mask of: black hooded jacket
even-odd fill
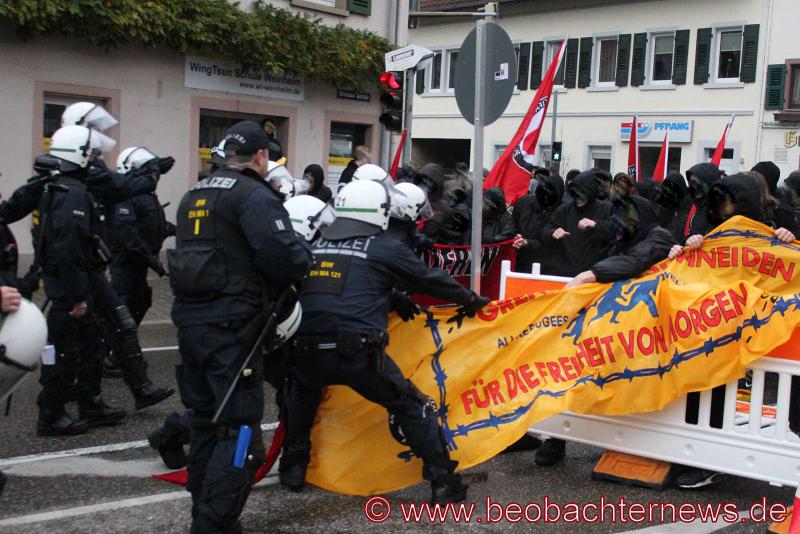
[[[735,215],[740,215],[758,222],[764,222],[764,216],[762,208],[760,191],[754,179],[750,176],[741,173],[725,177],[716,184],[710,193],[707,211],[707,217],[711,225],[709,231],[726,220],[717,211],[714,200],[718,197],[717,192],[723,191],[733,198],[735,205]]]
[[[785,179],[783,187],[778,191],[786,201],[788,205],[792,210],[793,214],[796,219],[800,220],[800,171],[794,171]]]
[[[632,196],[614,201],[612,212],[612,226],[616,228],[616,240],[608,258],[595,263],[591,268],[598,282],[605,283],[632,278],[645,271],[660,260],[666,258],[675,241],[669,231],[658,225],[654,208],[648,200],[638,196]]]
[[[482,243],[487,244],[503,242],[513,238],[516,234],[513,219],[506,209],[505,195],[501,188],[497,187],[493,187],[484,191],[484,205],[482,223]]]
[[[793,199],[786,189],[777,187],[780,179],[780,169],[774,162],[768,161],[763,161],[756,164],[752,169],[763,176],[768,186],[771,195],[775,197],[778,202],[778,206],[771,215],[773,220],[769,221],[774,224],[775,228],[784,228],[792,232],[796,237],[800,237],[800,222],[797,217],[793,203]]]
[[[562,228],[570,234],[561,239],[566,261],[558,268],[558,274],[564,276],[574,276],[589,269],[592,265],[605,258],[613,242],[609,224],[611,205],[608,201],[601,201],[596,198],[598,186],[594,171],[587,171],[577,176],[572,182],[570,188],[579,187],[586,195],[589,201],[584,207],[578,207],[576,201],[566,202],[556,209],[542,231],[541,239],[542,245],[549,246],[558,241],[552,237],[556,229]],[[591,219],[597,223],[596,227],[586,230],[579,230],[578,223],[584,218]]]
[[[324,172],[321,166],[316,164],[310,164],[304,171],[304,175],[309,175],[313,179],[308,194],[326,203],[330,202],[332,198],[332,191],[324,183]]]
[[[513,220],[517,233],[528,241],[527,245],[520,248],[517,253],[516,268],[517,272],[530,272],[533,263],[540,263],[542,274],[557,274],[564,264],[564,253],[562,244],[559,240],[544,246],[541,240],[542,231],[548,220],[557,208],[562,205],[565,188],[560,176],[555,175],[544,178],[537,188],[534,194],[525,195],[518,199],[514,207]]]
[[[662,226],[670,231],[676,241],[682,243],[685,237],[686,222],[694,202],[690,194],[684,177],[679,172],[670,172],[664,180],[655,196],[655,201],[661,213],[668,213],[670,216],[668,220],[659,218]]]
[[[694,205],[694,213],[690,218],[689,230],[687,234],[684,228],[684,238],[694,235],[701,234],[705,234],[716,226],[708,220],[707,213],[707,194],[700,200],[693,199]],[[687,180],[690,185],[690,192],[692,191],[691,180],[692,176],[696,177],[703,186],[707,192],[720,178],[721,174],[718,167],[710,163],[701,163],[693,166],[686,173]]]
[[[417,171],[414,183],[426,191],[434,216],[427,221],[422,232],[436,243],[447,243],[451,238],[448,234],[448,229],[451,224],[451,208],[447,200],[443,198],[444,190],[444,171],[441,165],[434,163],[427,163]]]

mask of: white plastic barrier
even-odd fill
[[[710,427],[711,390],[700,393],[698,424],[685,423],[686,396],[674,401],[658,412],[616,417],[588,415],[565,412],[542,421],[530,428],[529,433],[589,444],[607,449],[701,468],[768,482],[774,485],[798,487],[800,483],[800,440],[789,428],[790,383],[793,376],[800,376],[800,362],[764,357],[750,364],[753,371],[750,413],[737,412],[737,381],[726,386],[722,429]],[[566,278],[511,272],[509,262],[502,262],[501,298],[505,297],[507,284],[513,279],[566,282]],[[762,415],[764,405],[765,373],[776,373],[778,377],[777,403],[774,408],[774,417]],[[538,273],[538,265],[534,265],[534,273]]]

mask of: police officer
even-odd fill
[[[42,365],[40,380],[43,388],[38,398],[39,413],[37,435],[69,435],[85,433],[91,426],[117,423],[125,417],[125,411],[107,406],[100,396],[101,368],[93,345],[97,338],[96,321],[91,317],[96,308],[92,294],[102,275],[98,275],[97,262],[93,239],[98,223],[91,196],[86,189],[87,171],[92,152],[100,146],[96,133],[83,126],[67,126],[53,134],[50,154],[60,159],[59,173],[48,186],[39,209],[41,218],[36,244],[37,263],[42,266],[45,291],[52,304],[47,320],[50,339],[56,350],[55,365]],[[65,411],[65,404],[72,400],[78,400],[80,419],[75,419]]]
[[[238,519],[248,496],[252,477],[264,460],[264,449],[259,425],[263,412],[263,358],[253,358],[224,407],[222,401],[264,326],[263,311],[283,288],[303,279],[312,263],[309,247],[296,236],[279,196],[266,182],[269,139],[260,126],[251,120],[234,124],[225,137],[226,166],[199,182],[183,197],[178,212],[176,249],[168,252],[170,279],[175,299],[171,316],[177,327],[182,365],[176,370],[183,403],[193,411],[187,489],[193,494],[192,533],[215,532],[238,528]],[[251,427],[253,432],[247,460],[241,469],[233,465],[238,436],[243,424]],[[222,406],[218,422],[213,422],[214,414]]]
[[[436,503],[463,500],[466,495],[466,487],[454,472],[457,462],[451,461],[437,421],[435,404],[406,379],[392,359],[385,354],[388,339],[386,331],[392,289],[397,286],[463,305],[462,313],[471,314],[488,303],[488,299],[470,292],[440,270],[427,268],[405,245],[385,232],[393,209],[401,217],[404,195],[391,193],[386,184],[371,181],[357,180],[345,186],[336,198],[337,219],[312,246],[316,263],[304,285],[301,297],[303,320],[295,340],[296,378],[290,391],[285,456],[280,468],[280,481],[294,491],[302,490],[310,454],[310,432],[323,389],[327,385],[346,385],[367,399],[386,407],[392,419],[400,428],[413,452],[424,461],[423,477],[432,482],[432,498]]]
[[[112,287],[128,307],[136,323],[140,325],[152,303],[152,289],[147,282],[148,268],[163,278],[166,272],[159,259],[159,255],[164,239],[175,234],[175,226],[166,220],[164,210],[156,194],[153,192],[135,196],[115,205],[113,219],[110,223],[114,256],[111,268]],[[126,174],[138,169],[158,158],[145,147],[129,147],[119,154],[117,169],[119,173]]]

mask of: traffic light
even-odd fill
[[[380,116],[379,121],[387,130],[397,132],[402,132],[404,123],[404,72],[384,72],[380,77],[379,81],[385,89],[379,100],[385,108],[384,113]]]
[[[551,160],[554,164],[556,163],[560,163],[562,159],[562,142],[552,142],[552,149]]]

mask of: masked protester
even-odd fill
[[[615,241],[608,258],[595,263],[591,268],[575,277],[566,287],[575,287],[581,284],[595,282],[606,283],[635,277],[666,257],[674,243],[671,233],[657,224],[655,211],[649,201],[637,195],[614,199],[612,206],[611,221]]]
[[[542,274],[557,274],[564,262],[564,253],[562,244],[559,240],[546,245],[541,240],[541,235],[545,225],[556,209],[562,205],[564,193],[564,185],[559,175],[544,177],[540,182],[534,194],[526,195],[517,200],[512,214],[515,227],[518,233],[515,240],[514,246],[517,250],[516,271],[521,272],[531,272],[533,263],[540,263]]]
[[[447,203],[449,207],[448,217],[444,220],[438,242],[439,244],[460,245],[468,244],[470,234],[471,216],[470,199],[469,195],[455,179],[444,183],[444,199]]]
[[[608,223],[611,207],[608,202],[598,200],[597,196],[600,184],[595,171],[587,171],[576,177],[567,189],[573,201],[562,204],[554,213],[543,229],[541,239],[542,245],[549,246],[558,241],[563,243],[566,260],[557,274],[564,276],[574,276],[586,270],[598,261],[606,257],[612,242],[612,237]]]
[[[663,227],[670,230],[676,242],[683,242],[686,222],[693,203],[693,199],[686,184],[684,177],[678,172],[673,171],[668,174],[663,183],[654,189],[653,198],[661,213],[669,214],[669,221],[660,218]]]
[[[800,171],[794,171],[786,178],[782,187],[778,189],[779,194],[784,198],[796,219],[800,220]]]
[[[700,163],[690,168],[686,173],[689,191],[692,198],[694,207],[692,215],[690,215],[688,223],[688,231],[683,232],[685,237],[703,234],[712,228],[707,218],[707,194],[711,187],[721,178],[722,174],[718,167],[710,163]]]
[[[447,238],[447,228],[450,222],[451,209],[449,204],[443,196],[445,183],[444,170],[441,165],[434,163],[427,163],[419,169],[415,176],[414,183],[426,193],[434,214],[432,218],[426,221],[422,231],[426,235],[436,243],[443,243]]]
[[[581,172],[580,170],[576,169],[570,169],[565,176],[564,183],[565,189],[563,197],[563,201],[567,202],[572,200],[572,197],[568,194],[566,190],[571,183]]]
[[[506,209],[505,196],[501,188],[497,187],[493,187],[484,191],[483,200],[482,227],[482,243],[486,244],[503,242],[513,238],[516,234],[512,217]]]
[[[604,201],[610,198],[613,181],[613,176],[607,171],[602,169],[594,168],[589,171],[594,174],[595,178],[598,182],[598,187],[596,191],[597,198]]]
[[[326,203],[330,202],[332,198],[332,192],[324,183],[324,172],[321,166],[316,164],[313,164],[306,167],[304,171],[304,177],[310,184],[308,194]]]
[[[766,213],[768,219],[772,222],[774,227],[782,227],[791,232],[795,237],[800,236],[800,222],[794,212],[791,199],[785,195],[785,189],[778,189],[778,183],[780,179],[780,168],[771,161],[764,161],[756,164],[751,171],[759,174],[764,180],[768,188],[768,193],[774,198],[775,206],[770,209]]]

